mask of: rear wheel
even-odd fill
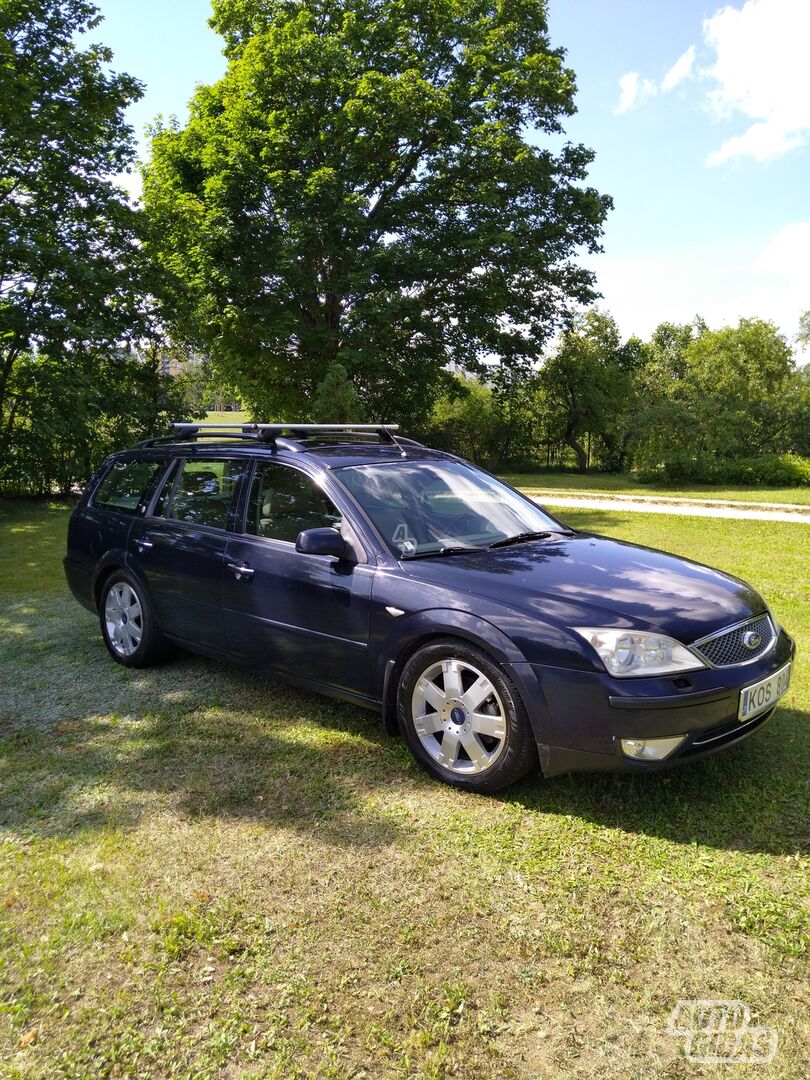
[[[166,644],[158,627],[150,604],[139,582],[127,572],[120,570],[113,573],[103,585],[99,604],[101,630],[104,641],[114,660],[123,665],[133,667],[144,667],[156,662],[166,654]]]
[[[400,679],[398,701],[400,724],[410,748],[417,760],[435,777],[454,786],[482,792],[493,792],[519,779],[537,764],[537,753],[528,718],[516,688],[503,670],[482,650],[455,639],[442,639],[419,649],[406,663]]]

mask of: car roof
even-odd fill
[[[248,438],[244,440],[212,438],[198,441],[174,441],[133,447],[122,454],[160,458],[181,456],[202,458],[226,454],[230,457],[251,457],[284,461],[291,464],[316,463],[322,468],[332,470],[353,465],[366,465],[378,463],[395,463],[431,460],[452,460],[452,455],[404,440],[398,445],[361,442],[322,442],[314,440],[300,443],[300,449],[292,450]]]

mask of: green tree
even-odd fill
[[[706,331],[694,337],[685,350],[687,367],[684,400],[690,419],[689,428],[691,451],[724,457],[751,457],[784,449],[789,427],[785,406],[795,368],[791,349],[784,337],[773,324],[759,319],[740,319],[738,326]]]
[[[810,363],[796,370],[791,380],[790,391],[786,402],[790,435],[788,449],[802,455],[810,456]]]
[[[79,37],[99,23],[96,7],[84,0],[0,0],[0,455],[5,456],[16,419],[29,410],[46,366],[49,382],[59,372],[80,382],[90,357],[137,330],[140,323],[134,278],[137,256],[134,210],[109,177],[125,169],[132,159],[132,133],[122,117],[126,106],[141,95],[140,85],[128,75],[109,73],[110,51],[97,43],[81,50]]]
[[[164,275],[164,312],[174,331],[208,351],[223,365],[258,414],[311,416],[315,392],[333,363],[344,366],[368,415],[418,421],[427,415],[447,364],[473,371],[494,354],[507,364],[535,359],[570,301],[592,297],[592,275],[572,261],[576,252],[596,249],[610,200],[583,184],[593,153],[578,144],[550,150],[546,136],[559,136],[563,118],[573,113],[574,77],[548,39],[545,2],[533,0],[214,0],[213,27],[224,36],[228,66],[222,81],[196,91],[187,126],[157,124],[143,196],[151,221],[149,251]]]
[[[502,362],[489,369],[488,377],[491,384],[495,427],[496,452],[493,462],[499,466],[506,465],[525,466],[533,455],[537,422],[534,407],[536,403],[536,373],[528,362],[510,363]]]
[[[344,366],[337,361],[329,365],[323,378],[316,389],[313,412],[322,423],[343,423],[361,420],[363,415],[356,391]]]
[[[688,375],[687,349],[691,342],[708,328],[697,318],[692,324],[661,323],[654,331],[649,342],[643,343],[635,380],[635,403],[631,427],[634,464],[652,468],[685,450],[693,439],[697,420],[692,411]]]
[[[224,379],[210,358],[184,345],[166,339],[158,334],[141,353],[146,361],[157,364],[159,369],[172,376],[176,390],[185,404],[176,419],[202,418],[209,409],[218,411],[240,409],[239,395]]]
[[[789,450],[801,450],[808,444],[802,434],[807,413],[807,381],[796,367],[790,346],[774,325],[758,318],[742,319],[737,326],[710,330],[702,320],[680,327],[662,323],[644,349],[645,361],[637,379],[636,464],[646,468],[664,468],[667,475],[678,479],[707,477],[723,461],[755,458]]]
[[[59,493],[66,494],[90,476],[98,464],[115,449],[167,427],[169,420],[189,414],[181,381],[162,374],[158,350],[136,353],[126,349],[111,349],[102,353],[76,352],[67,371],[63,358],[42,353],[26,354],[15,364],[8,391],[18,405],[12,437],[0,462],[0,490],[10,495]]]
[[[478,379],[457,374],[448,377],[445,385],[434,404],[429,424],[417,433],[433,445],[456,453],[479,464],[495,464],[500,456],[496,435],[497,421],[491,388]]]
[[[606,447],[613,446],[615,453],[624,441],[623,419],[631,407],[633,383],[632,372],[638,356],[635,346],[623,345],[617,326],[610,316],[591,309],[575,320],[571,328],[562,334],[558,348],[545,362],[539,373],[539,387],[550,430],[576,454],[578,470],[586,471],[588,456],[583,442],[586,434],[599,437]],[[623,454],[618,467],[625,463]]]

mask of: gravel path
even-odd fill
[[[678,515],[769,521],[792,522],[810,525],[810,507],[796,504],[760,504],[756,506],[721,500],[694,500],[677,497],[662,499],[652,496],[640,496],[579,494],[551,489],[539,491],[532,488],[531,497],[541,505]]]

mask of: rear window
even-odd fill
[[[93,497],[93,502],[95,506],[128,514],[135,514],[140,502],[164,467],[166,462],[151,460],[116,461],[102,480]]]

